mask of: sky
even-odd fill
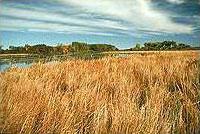
[[[178,42],[187,43],[194,46],[200,46],[200,0],[0,0],[0,44],[6,48],[10,45],[19,46],[26,44],[42,44],[55,45],[59,43],[69,43],[76,41],[91,43],[103,43],[112,44],[120,48],[128,48],[133,47],[137,42],[142,44],[145,42],[156,41],[173,40]]]

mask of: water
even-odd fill
[[[20,62],[18,63],[11,63],[13,64],[6,62],[4,63],[0,63],[0,72],[1,72],[5,71],[11,67],[18,67],[22,68],[31,66],[33,64],[31,63]]]
[[[0,72],[1,72],[5,71],[11,67],[18,67],[22,68],[31,66],[33,64],[31,63],[36,63],[41,62],[48,63],[54,61],[63,61],[67,59],[92,59],[101,58],[105,55],[104,54],[98,53],[72,53],[67,55],[63,55],[45,56],[33,55],[29,55],[25,57],[23,57],[19,55],[14,56],[10,58],[9,56],[7,57],[0,57]]]

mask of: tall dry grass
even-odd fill
[[[97,60],[69,60],[61,63],[53,64],[36,64],[29,68],[24,69],[14,68],[0,74],[0,90],[2,94],[1,103],[1,133],[94,133],[116,133],[120,134],[127,133],[150,134],[185,133],[200,133],[200,77],[197,59],[197,53],[193,52],[175,52],[167,53],[163,52],[153,54],[135,55],[125,58],[115,58],[109,57]]]

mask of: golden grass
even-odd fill
[[[163,52],[150,55],[135,55],[125,58],[116,58],[108,57],[97,60],[69,60],[64,62],[53,64],[36,64],[29,68],[22,69],[14,68],[0,74],[0,90],[2,94],[1,107],[1,133],[94,133],[116,133],[121,134],[126,133],[147,134],[188,133],[200,133],[200,84],[199,71],[196,52],[175,52],[167,53]]]

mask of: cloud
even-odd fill
[[[92,25],[92,26],[101,27],[112,28],[125,30],[128,29],[119,24],[113,21],[107,20],[94,20],[96,21],[86,19],[82,19],[75,16],[67,16],[57,13],[52,12],[47,10],[33,10],[23,9],[15,8],[5,7],[1,7],[1,10],[0,15],[5,15],[13,17],[18,17],[22,19],[29,19],[41,21],[49,21],[53,22],[68,23],[76,25],[83,25],[87,26]]]
[[[191,33],[193,29],[191,25],[187,25],[174,22],[172,20],[167,13],[164,13],[160,11],[155,10],[151,7],[151,3],[152,4],[150,0],[125,0],[127,1],[121,0],[114,0],[116,1],[110,0],[95,0],[95,2],[92,0],[58,0],[66,5],[70,5],[81,9],[86,12],[90,13],[94,13],[98,14],[105,15],[128,22],[132,24],[133,28],[138,29],[142,28],[147,30],[152,29],[158,31],[162,31],[169,33]]]
[[[184,3],[184,0],[167,0],[168,2],[176,4],[180,4]]]
[[[83,16],[76,15],[70,16],[65,15],[54,12],[48,10],[44,10],[39,8],[32,9],[21,9],[13,7],[1,6],[2,11],[0,13],[1,20],[0,23],[0,29],[12,29],[12,28],[21,30],[26,29],[27,31],[31,31],[29,29],[40,32],[46,31],[53,32],[64,32],[70,34],[76,33],[87,34],[91,34],[109,36],[113,36],[116,34],[109,32],[104,32],[105,30],[116,31],[129,34],[128,33],[128,29],[127,27],[120,24],[119,22],[110,20],[102,19],[90,19],[82,18]]]
[[[54,32],[58,33],[73,34],[88,34],[95,35],[112,36],[116,36],[113,34],[109,33],[105,33],[95,30],[97,29],[87,27],[87,28],[80,26],[72,26],[60,24],[54,23],[48,23],[36,21],[23,20],[9,19],[5,19],[1,21],[0,26],[0,30],[6,30],[6,28],[9,32],[10,30],[15,31],[21,31],[38,32]]]
[[[150,0],[94,0],[75,0],[54,0],[58,4],[62,5],[62,13],[58,8],[52,11],[51,8],[46,8],[34,5],[27,6],[26,8],[19,8],[15,6],[7,5],[0,5],[1,12],[0,13],[0,30],[4,29],[15,29],[31,31],[46,32],[59,32],[69,34],[77,33],[84,34],[91,34],[108,36],[125,35],[130,35],[134,37],[139,37],[144,34],[156,34],[155,31],[159,33],[176,33],[180,34],[185,33],[189,34],[193,32],[193,26],[174,22],[168,13],[156,10],[152,6],[152,1]],[[148,32],[140,32],[144,30]],[[70,10],[67,9],[71,6]],[[174,1],[176,0],[169,0]]]

